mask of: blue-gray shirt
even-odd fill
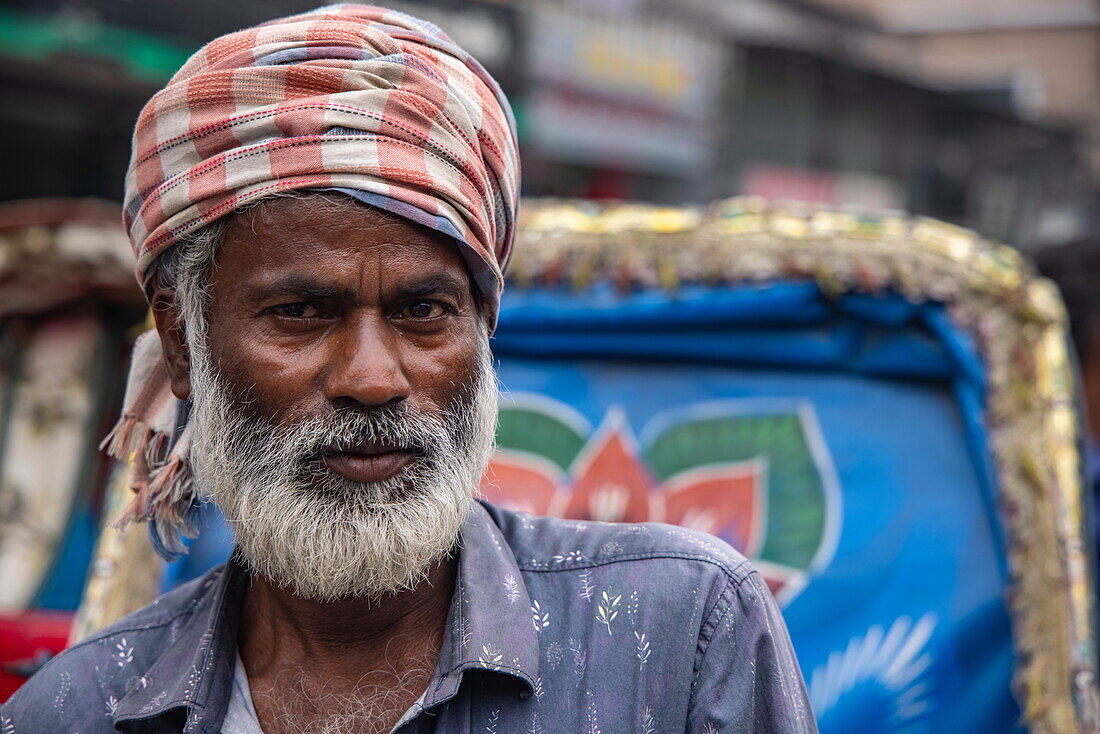
[[[761,577],[741,555],[715,537],[668,525],[587,523],[537,517],[477,504],[462,531],[456,585],[438,665],[419,712],[398,729],[403,734],[418,732],[665,734],[670,732],[784,734],[817,732],[784,623]],[[54,658],[0,709],[0,734],[128,732],[188,732],[218,734],[233,687],[238,612],[248,583],[248,572],[236,559],[169,593]]]

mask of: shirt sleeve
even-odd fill
[[[0,734],[15,734],[55,732],[95,732],[111,730],[110,719],[103,717],[103,725],[99,727],[90,725],[86,719],[91,711],[101,711],[103,704],[97,700],[95,687],[78,671],[71,671],[55,663],[46,666],[24,683],[0,708]]]
[[[745,577],[729,581],[701,630],[687,726],[688,734],[816,734],[817,728],[785,624],[770,592],[757,572],[753,571]]]

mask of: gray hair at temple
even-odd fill
[[[179,310],[193,361],[197,351],[204,353],[208,350],[206,317],[210,302],[210,287],[209,278],[218,249],[222,242],[226,219],[222,219],[191,233],[161,255],[152,265],[146,286],[147,296],[152,303],[151,290],[157,287],[173,290],[175,307]]]

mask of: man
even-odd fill
[[[151,521],[153,542],[168,556],[176,552],[198,489],[222,508],[238,543],[231,561],[68,650],[46,666],[0,711],[0,732],[267,732],[813,732],[815,728],[784,625],[760,577],[738,553],[712,537],[668,526],[565,522],[505,512],[471,499],[491,452],[497,387],[488,346],[513,233],[519,167],[507,101],[484,71],[432,25],[377,8],[349,5],[326,8],[219,38],[195,55],[139,117],[127,187],[126,219],[160,335],[137,344],[123,420],[111,438],[114,453],[135,456],[136,500],[126,516]]]

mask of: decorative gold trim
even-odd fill
[[[973,336],[988,374],[987,419],[998,476],[1011,579],[1009,599],[1018,664],[1013,687],[1033,734],[1100,733],[1100,706],[1095,675],[1096,647],[1092,625],[1094,596],[1082,515],[1082,478],[1073,368],[1067,352],[1067,318],[1055,286],[1037,275],[1015,250],[983,240],[976,233],[938,221],[901,215],[868,216],[809,208],[771,209],[761,200],[735,199],[716,203],[708,209],[673,209],[631,204],[600,206],[587,202],[524,202],[510,278],[520,287],[538,283],[583,287],[596,279],[609,279],[624,289],[658,286],[673,291],[683,283],[721,284],[791,278],[815,279],[825,293],[897,291],[914,302],[944,302],[953,321]]]
[[[164,571],[164,565],[153,549],[148,537],[148,527],[143,524],[135,524],[122,531],[111,528],[111,522],[132,499],[128,466],[116,462],[113,468],[104,505],[104,520],[88,574],[88,579],[84,594],[70,633],[70,644],[77,642],[150,602],[156,597],[159,583]]]

